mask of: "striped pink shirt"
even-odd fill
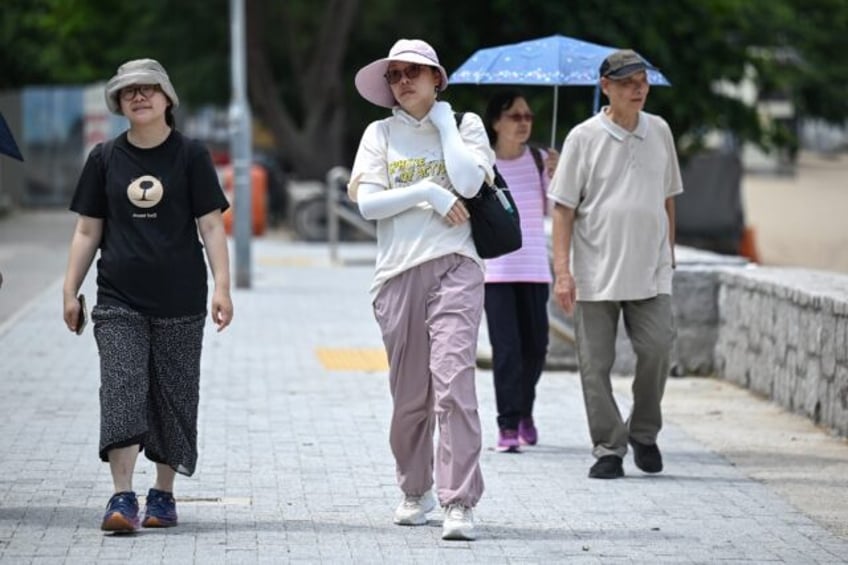
[[[544,226],[544,213],[547,206],[546,194],[549,180],[545,171],[540,174],[530,150],[526,147],[524,152],[519,158],[508,160],[498,158],[496,162],[497,167],[507,184],[519,211],[523,243],[521,249],[509,254],[486,261],[485,283],[524,282],[550,283],[552,279],[550,270]],[[546,153],[542,151],[543,160]]]

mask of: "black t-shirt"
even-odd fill
[[[144,149],[129,144],[125,133],[115,138],[106,164],[102,144],[92,149],[81,174],[70,207],[79,214],[104,220],[99,259],[97,263],[98,304],[124,306],[149,316],[172,317],[202,313],[206,311],[207,275],[196,219],[216,209],[225,210],[229,205],[224,195],[208,152],[203,145],[174,130],[160,146]]]

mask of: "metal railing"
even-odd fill
[[[376,228],[374,224],[363,218],[354,207],[342,203],[341,198],[346,198],[346,187],[350,179],[350,170],[344,167],[336,166],[329,170],[326,176],[327,188],[326,192],[327,222],[327,239],[331,261],[335,263],[339,261],[339,245],[342,222],[376,240]]]

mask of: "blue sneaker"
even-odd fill
[[[164,528],[176,526],[178,522],[175,501],[173,493],[152,488],[148,492],[146,502],[145,516],[142,525],[147,528]]]
[[[100,528],[104,531],[123,533],[131,533],[135,531],[139,528],[139,520],[138,513],[139,509],[136,494],[131,491],[115,493],[110,499]]]

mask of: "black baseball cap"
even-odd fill
[[[608,56],[604,60],[601,65],[599,71],[600,76],[612,79],[621,79],[641,71],[648,70],[656,70],[656,68],[649,64],[640,56],[635,51],[628,49],[616,51]]]

